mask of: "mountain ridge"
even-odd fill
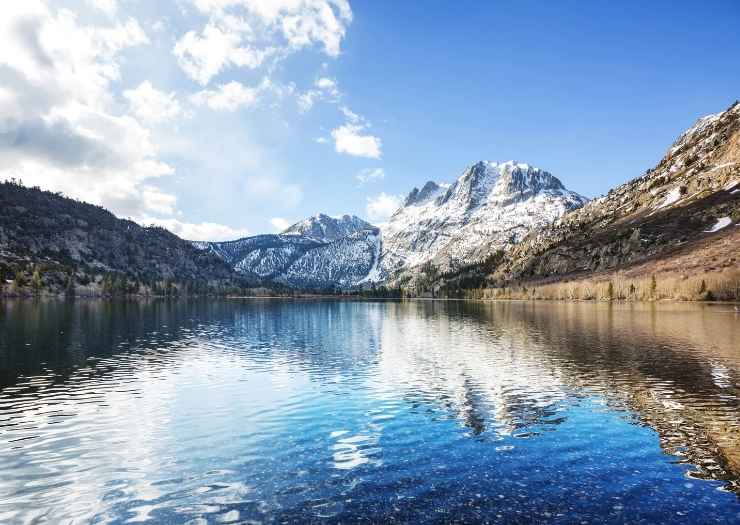
[[[466,273],[438,280],[432,287],[445,294],[465,281],[493,296],[517,288],[519,297],[530,297],[533,290],[557,298],[629,297],[652,298],[697,298],[706,297],[739,298],[740,260],[737,255],[740,244],[740,231],[736,226],[740,221],[740,103],[736,102],[725,111],[700,118],[676,139],[656,166],[543,228],[531,231],[492,266],[472,265]]]
[[[0,188],[0,272],[6,281],[3,290],[43,286],[58,292],[68,290],[93,294],[114,288],[129,293],[156,293],[168,287],[214,292],[260,286],[306,290],[358,290],[382,286],[405,290],[406,295],[447,294],[452,290],[481,288],[510,289],[526,282],[539,286],[621,270],[630,277],[660,268],[678,272],[723,271],[740,266],[735,252],[740,240],[740,166],[740,103],[736,102],[725,111],[699,118],[691,127],[679,135],[656,166],[592,201],[570,190],[552,173],[520,161],[479,161],[470,165],[451,183],[429,181],[412,189],[382,229],[354,215],[331,216],[320,213],[295,223],[279,233],[258,235],[222,242],[186,241],[161,228],[146,227],[118,218],[102,208],[14,182],[4,182]]]
[[[660,218],[672,209],[692,205],[706,211],[685,227],[685,234],[701,234],[711,227],[717,215],[731,214],[734,208],[722,205],[725,199],[716,202],[711,197],[721,192],[733,196],[731,192],[740,186],[740,102],[736,102],[725,111],[702,117],[690,128],[681,134],[658,164],[643,175],[611,189],[606,195],[565,218],[561,223],[548,230],[532,233],[524,244],[514,251],[513,257],[532,257],[527,251],[538,245],[537,252],[542,255],[543,249],[576,237],[585,227],[594,234],[597,228],[616,227],[620,232],[629,231],[634,232],[640,225]],[[653,246],[686,241],[671,236],[669,230],[651,237],[647,242]],[[611,261],[606,257],[590,265],[588,269],[596,270],[614,266],[617,261]],[[526,271],[526,264],[520,268],[514,263],[509,267],[510,276],[514,277]],[[556,267],[548,269],[546,263],[540,271],[551,273]],[[572,269],[566,264],[566,268],[557,268],[558,273]],[[628,257],[617,262],[631,262]],[[629,256],[634,257],[634,248]],[[738,199],[730,198],[730,203]]]
[[[471,165],[451,184],[429,181],[420,188],[413,188],[400,207],[382,229],[352,215],[333,217],[320,213],[297,222],[278,234],[257,235],[227,242],[194,242],[194,246],[217,255],[242,274],[300,288],[347,288],[370,287],[388,282],[393,285],[404,278],[404,272],[414,272],[414,267],[432,260],[444,266],[447,253],[457,250],[456,259],[449,264],[468,265],[499,246],[491,243],[490,233],[498,234],[498,245],[510,245],[529,230],[553,220],[569,210],[582,205],[587,199],[565,188],[561,181],[548,172],[524,163],[480,161]]]
[[[0,182],[0,294],[22,295],[44,291],[72,295],[128,294],[163,295],[184,293],[223,294],[258,286],[257,282],[235,273],[219,258],[195,249],[191,243],[160,227],[144,227],[132,221],[118,218],[102,207],[67,198],[60,194],[23,186],[19,181]]]
[[[278,234],[266,234],[222,242],[193,242],[198,249],[209,251],[220,257],[236,271],[254,278],[264,279],[297,288],[314,289],[352,288],[365,281],[380,257],[381,242],[379,229],[356,216],[344,215],[337,218],[320,213],[297,222]]]

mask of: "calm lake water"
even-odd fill
[[[245,523],[262,522],[475,523],[740,523],[740,315],[723,305],[609,305],[605,304],[238,300],[165,302],[6,302],[0,304],[0,523]]]

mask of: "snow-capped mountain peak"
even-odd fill
[[[526,163],[511,160],[506,162],[480,161],[468,166],[451,186],[429,181],[419,190],[415,187],[384,228],[382,268],[388,276],[431,260],[443,268],[475,262],[494,250],[516,243],[531,229],[550,223],[570,210],[582,206],[587,199],[565,188],[560,180],[548,172]]]
[[[588,200],[565,188],[561,181],[548,172],[527,164],[511,160],[505,162],[479,161],[466,168],[452,184],[430,181],[410,192],[402,205],[383,226],[382,237],[379,228],[355,216],[349,215],[334,217],[321,213],[297,222],[278,235],[263,235],[222,243],[200,243],[199,247],[216,253],[240,272],[298,287],[349,287],[367,285],[393,278],[428,261],[444,270],[477,262],[495,250],[513,245],[533,229],[549,224],[570,210],[581,206]]]
[[[377,228],[356,216],[346,215],[337,218],[320,213],[298,222],[294,224],[280,234],[283,235],[298,235],[308,237],[315,240],[323,242],[331,242],[351,235],[358,232],[378,230]]]
[[[355,216],[332,217],[324,214],[317,214],[293,225],[280,234],[260,235],[228,242],[194,243],[199,249],[208,250],[222,258],[238,272],[300,288],[311,288],[352,287],[362,282],[377,269],[380,256],[381,242],[378,228]]]
[[[490,161],[480,161],[467,168],[459,179],[452,185],[437,203],[441,205],[451,200],[455,200],[466,209],[471,210],[487,202],[503,205],[518,199],[525,199],[542,191],[559,192],[565,190],[563,184],[550,173],[525,163],[510,160],[502,163]]]

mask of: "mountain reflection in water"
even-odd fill
[[[740,316],[723,305],[619,305],[578,303],[378,302],[247,300],[243,301],[59,302],[4,302],[0,309],[0,496],[0,523],[21,523],[39,519],[107,522],[142,521],[361,521],[468,522],[575,521],[726,522],[739,520],[740,464]]]

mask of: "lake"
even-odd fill
[[[728,305],[414,301],[360,302],[332,300],[257,299],[221,301],[4,301],[0,312],[0,523],[477,523],[740,523],[740,316]]]

